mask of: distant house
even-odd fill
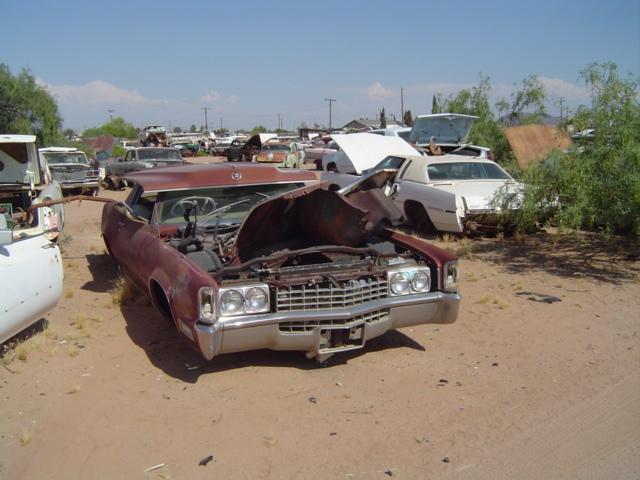
[[[362,118],[358,119],[354,119],[342,127],[342,130],[350,131],[363,131],[376,129],[380,128],[380,123],[379,119],[373,119]]]
[[[113,148],[120,143],[120,139],[116,137],[108,136],[99,136],[97,137],[91,137],[83,138],[82,142],[92,148],[97,156],[101,152],[105,152],[108,156],[112,156]]]

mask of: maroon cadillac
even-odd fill
[[[134,186],[126,201],[107,204],[103,210],[102,231],[107,249],[131,280],[148,296],[156,309],[208,360],[220,354],[258,349],[298,350],[321,362],[336,352],[362,348],[367,341],[393,329],[419,324],[454,322],[458,314],[457,261],[452,254],[393,228],[402,221],[402,215],[383,191],[390,172],[378,171],[343,189],[318,181],[313,172],[252,164],[214,164],[167,167],[128,174],[125,178]]]

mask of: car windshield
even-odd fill
[[[405,159],[402,157],[388,156],[385,158],[374,167],[370,171],[376,171],[386,169],[399,169]]]
[[[159,224],[186,224],[184,217],[185,209],[195,207],[199,225],[215,224],[218,220],[221,224],[230,225],[242,223],[253,207],[266,199],[305,186],[301,182],[294,183],[257,185],[228,186],[211,188],[178,190],[158,193],[157,202],[157,218]]]
[[[182,158],[177,150],[169,148],[165,149],[159,148],[161,149],[146,149],[138,151],[138,157],[140,160],[157,161],[178,161],[182,162]]]
[[[62,153],[64,154],[56,153],[57,154],[46,153],[45,156],[49,165],[66,164],[88,164],[86,157],[83,153]]]
[[[476,162],[456,162],[454,163],[438,163],[428,165],[427,170],[428,176],[430,180],[511,180],[510,176],[496,164],[492,163]]]

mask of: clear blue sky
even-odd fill
[[[224,126],[250,128],[259,123],[275,129],[279,112],[287,129],[304,122],[328,123],[327,97],[335,98],[333,121],[334,127],[357,117],[373,117],[382,106],[398,116],[400,110],[399,87],[405,87],[405,106],[415,114],[430,112],[431,96],[437,91],[446,94],[477,83],[480,72],[490,77],[495,97],[508,96],[513,84],[533,73],[542,77],[549,91],[549,113],[557,113],[556,99],[563,95],[572,107],[589,101],[578,78],[579,71],[592,62],[616,61],[621,71],[640,79],[640,1],[546,1],[529,2],[499,1],[324,1],[320,2],[282,1],[270,5],[266,2],[164,1],[99,2],[10,0],[3,5],[0,35],[0,63],[7,63],[14,73],[26,67],[56,95],[66,127],[81,128],[101,124],[108,118],[107,108],[137,125],[149,122],[184,126],[204,124],[203,105],[211,108],[208,121],[218,127],[222,116]]]

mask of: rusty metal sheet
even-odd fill
[[[238,234],[234,249],[234,254],[240,262],[261,254],[266,254],[266,250],[287,244],[287,248],[295,248],[297,239],[304,246],[321,245],[342,245],[354,247],[361,246],[371,237],[386,227],[396,224],[402,220],[402,214],[389,198],[379,189],[355,190],[346,195],[330,190],[328,183],[321,183],[295,190],[264,202],[256,207],[246,219]]]
[[[538,162],[548,157],[551,151],[567,149],[572,143],[570,139],[566,133],[554,127],[543,125],[524,125],[505,129],[505,134],[518,163],[521,168],[525,168]]]

